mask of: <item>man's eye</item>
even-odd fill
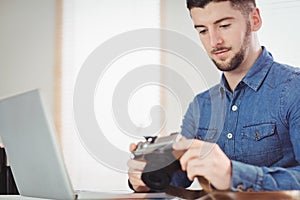
[[[227,28],[232,24],[223,24],[225,25],[220,25],[220,28]]]
[[[204,34],[208,31],[205,29],[197,29],[198,33],[200,34]]]

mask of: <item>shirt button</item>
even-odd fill
[[[228,139],[232,139],[233,136],[232,133],[228,133],[227,136]]]
[[[232,106],[232,111],[235,111],[239,108],[235,105]]]

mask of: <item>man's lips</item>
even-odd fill
[[[215,49],[211,51],[211,53],[216,55],[219,56],[224,54],[231,50],[231,48],[218,48],[220,49]]]
[[[219,51],[216,51],[215,54],[217,55],[222,54],[226,52],[228,52],[228,50],[223,50]]]

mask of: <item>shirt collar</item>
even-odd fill
[[[268,52],[265,47],[262,47],[262,52],[251,68],[242,80],[241,82],[242,82],[247,85],[252,89],[255,91],[257,91],[261,85],[267,74],[273,62],[273,58],[271,54],[271,53]],[[223,73],[222,76],[220,84],[223,87],[228,88],[228,85],[224,75]]]

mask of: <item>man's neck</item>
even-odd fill
[[[226,72],[224,72],[224,75],[227,81],[229,88],[233,94],[236,87],[244,77],[254,64],[257,59],[261,53],[262,51],[262,50],[261,46],[257,46],[257,47],[248,52],[247,59],[236,69],[232,71]]]

